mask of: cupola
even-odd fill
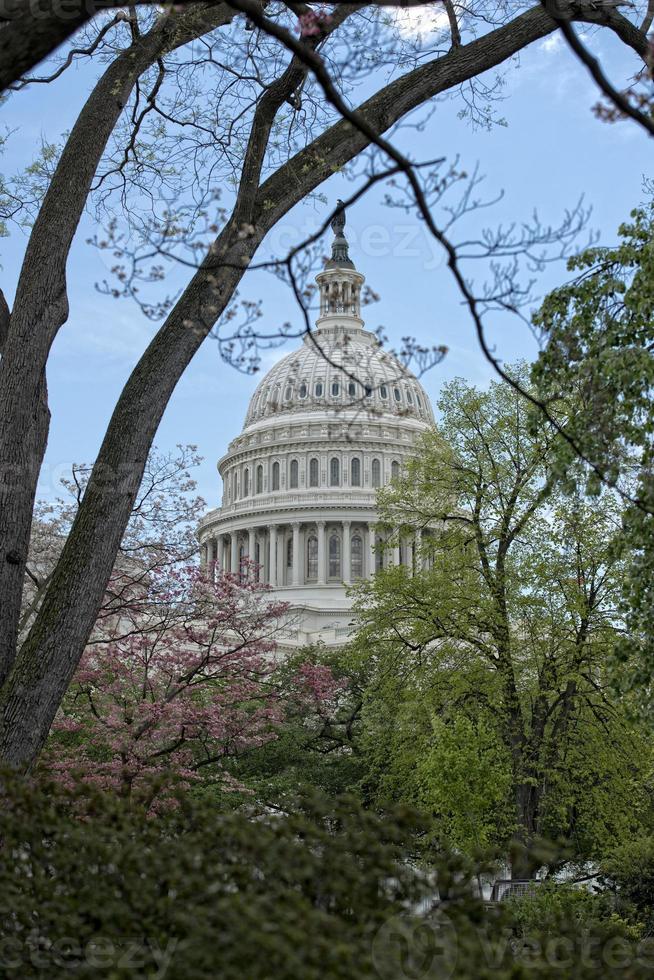
[[[320,314],[316,321],[316,329],[323,332],[362,330],[365,324],[361,316],[361,290],[366,278],[357,270],[349,255],[349,247],[344,232],[346,220],[344,202],[339,199],[337,203],[337,209],[331,224],[334,235],[331,258],[326,261],[324,270],[315,277],[320,291]]]

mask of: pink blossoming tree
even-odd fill
[[[242,578],[185,568],[154,576],[149,592],[152,605],[148,611],[140,594],[132,616],[125,606],[120,617],[107,618],[86,652],[57,718],[43,760],[43,766],[69,786],[82,780],[112,791],[154,812],[172,803],[175,790],[188,786],[204,771],[229,784],[220,764],[227,756],[261,744],[274,737],[284,713],[273,681],[275,640],[282,626],[286,605],[269,601],[266,587],[256,582],[249,568]],[[310,700],[326,697],[331,685],[308,668],[298,679],[298,694]]]

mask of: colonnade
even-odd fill
[[[359,579],[372,576],[375,571],[389,564],[405,564],[413,569],[418,561],[422,562],[420,531],[416,532],[391,548],[376,532],[374,524],[355,520],[335,521],[319,520],[315,521],[299,521],[221,532],[203,542],[201,549],[202,564],[211,564],[226,572],[241,573],[246,562],[253,565],[253,575],[273,588],[350,583]]]

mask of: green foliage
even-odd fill
[[[610,884],[622,898],[631,903],[648,924],[650,931],[654,930],[654,837],[644,837],[626,842],[613,850],[601,861],[601,872],[604,880]]]
[[[632,725],[609,683],[607,663],[622,634],[617,607],[624,562],[616,543],[621,534],[621,514],[615,499],[608,493],[590,501],[579,493],[559,493],[550,463],[555,437],[532,427],[527,403],[508,385],[495,384],[482,393],[458,380],[444,389],[440,405],[444,425],[425,439],[405,478],[381,493],[381,514],[390,543],[423,531],[418,568],[389,567],[358,588],[356,604],[359,629],[353,649],[370,671],[362,712],[366,762],[365,797],[379,807],[385,800],[408,801],[428,808],[442,841],[465,850],[488,843],[509,849],[512,838],[531,846],[538,837],[566,841],[571,861],[597,857],[607,846],[638,831],[649,810],[645,782],[650,772],[651,748],[645,732]],[[522,384],[527,383],[523,369],[516,369]]]
[[[513,825],[506,805],[511,789],[511,762],[509,754],[498,735],[497,726],[492,724],[483,715],[473,719],[461,713],[448,720],[436,716],[432,721],[432,733],[425,750],[417,764],[417,777],[420,787],[420,801],[428,810],[439,814],[445,840],[468,853],[477,848],[481,849],[506,838]]]
[[[577,450],[591,465],[585,469],[590,491],[598,492],[601,478],[619,487],[634,501],[625,514],[623,543],[630,559],[624,581],[623,604],[630,637],[621,645],[625,686],[640,690],[644,708],[651,711],[648,683],[654,671],[654,634],[652,630],[654,597],[654,403],[654,204],[632,211],[631,221],[619,227],[620,242],[616,247],[592,248],[569,260],[568,266],[575,279],[550,294],[533,320],[547,342],[534,368],[532,377],[550,413],[562,420],[569,443],[559,441],[554,461],[561,472],[570,468]]]
[[[418,976],[427,980],[508,980],[535,976],[642,980],[652,967],[639,943],[639,931],[614,914],[612,900],[547,888],[525,901],[488,908],[474,893],[475,867],[455,855],[434,851],[427,871],[415,859],[421,837],[430,835],[429,823],[407,809],[391,810],[381,819],[347,798],[328,801],[316,796],[297,802],[293,812],[219,812],[214,805],[181,798],[179,807],[152,820],[115,798],[91,793],[79,801],[55,787],[28,783],[7,775],[3,780],[0,865],[0,965],[3,977],[54,980],[72,975],[87,978],[165,977],[169,980],[242,980],[364,980],[409,980]],[[618,967],[608,955],[617,936],[623,943]],[[560,953],[565,943],[566,962],[561,966]]]
[[[359,782],[364,776],[363,761],[358,747],[361,724],[360,713],[366,681],[364,670],[342,651],[328,651],[323,648],[306,648],[287,658],[276,670],[271,682],[277,698],[284,709],[284,722],[272,740],[257,749],[241,751],[226,761],[226,768],[245,788],[245,794],[229,793],[222,798],[225,805],[250,804],[253,796],[258,800],[275,805],[282,804],[302,790],[319,790],[331,796],[347,793],[357,795]],[[297,684],[298,671],[306,663],[326,667],[341,686],[337,698],[320,702],[298,697]]]
[[[640,939],[641,930],[637,924],[631,923],[618,913],[613,896],[607,892],[594,892],[574,884],[548,882],[536,885],[525,894],[518,897],[512,896],[505,900],[515,933],[525,939],[532,935],[537,934],[553,937],[563,935],[571,929],[575,931],[592,930],[597,934],[620,935],[633,940]]]
[[[433,892],[435,879],[448,894],[448,919],[466,941],[462,963],[482,957],[475,927],[483,912],[460,858],[439,856],[428,876],[407,861],[414,838],[425,830],[421,820],[407,810],[389,813],[383,821],[345,799],[327,802],[316,797],[301,803],[294,813],[220,813],[211,805],[182,800],[178,809],[155,819],[100,794],[84,798],[85,819],[72,818],[69,798],[55,788],[9,783],[0,812],[1,859],[0,890],[4,912],[0,926],[0,955],[3,976],[31,977],[164,976],[171,978],[281,978],[347,980],[381,975],[385,927],[405,917]]]

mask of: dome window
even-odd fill
[[[361,463],[359,457],[354,457],[351,461],[351,485],[357,487],[361,485]]]
[[[372,484],[373,488],[377,488],[381,486],[381,465],[379,459],[373,459],[372,464]]]
[[[290,475],[289,484],[291,489],[297,489],[299,482],[299,468],[298,461],[295,459],[290,462]]]
[[[256,493],[260,495],[263,491],[263,466],[258,464],[256,471]]]
[[[279,462],[275,461],[273,465],[272,470],[272,490],[274,491],[280,489],[280,469]]]
[[[245,468],[244,472],[243,485],[243,497],[247,497],[249,493],[249,469]]]
[[[300,399],[305,399],[307,396],[308,391],[306,383],[302,383],[299,387],[299,395]]]
[[[333,397],[337,397],[339,395],[340,391],[340,387],[339,383],[335,381],[336,382],[332,382],[331,389],[331,393]]]
[[[285,396],[284,394],[285,401],[290,401],[292,397],[293,391],[292,386],[288,385],[285,390]]]
[[[397,480],[400,476],[400,465],[397,460],[393,460],[391,466],[391,476],[392,480]]]
[[[309,466],[309,487],[319,487],[319,462],[317,458],[311,458]]]
[[[356,396],[356,384],[353,380],[348,383],[348,394],[351,398]]]
[[[401,393],[399,387],[394,387],[393,392],[396,402],[400,402],[401,400]]]
[[[357,533],[351,538],[351,577],[355,580],[363,577],[363,538]]]
[[[419,408],[422,408],[422,402],[420,397],[417,393],[416,396],[416,401]]]
[[[330,486],[340,486],[340,469],[339,458],[333,457],[330,462]]]
[[[387,399],[388,397],[388,389],[386,385],[382,384],[380,387],[380,395],[382,399]]]
[[[406,394],[406,398],[409,405],[413,405],[413,398],[412,394],[410,390],[407,390]]]
[[[340,537],[337,533],[333,533],[329,539],[329,575],[330,579],[341,579],[341,542]]]
[[[310,535],[307,540],[307,581],[316,581],[318,577],[318,541],[316,535]]]
[[[317,382],[315,386],[315,396],[319,398],[322,397],[324,388],[322,382]]]
[[[372,395],[373,391],[372,387],[368,384],[366,384],[364,388],[365,396],[366,398],[370,398]]]

